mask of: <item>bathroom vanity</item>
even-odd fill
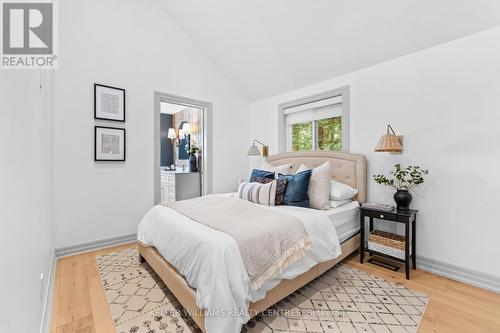
[[[182,200],[190,199],[201,195],[201,187],[200,174],[199,172],[195,172],[167,170],[160,170],[161,184],[160,193],[161,202],[165,203]]]

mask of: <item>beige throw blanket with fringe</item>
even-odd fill
[[[236,242],[241,254],[245,268],[250,278],[252,290],[257,290],[265,283],[281,272],[288,266],[306,255],[311,246],[311,241],[301,221],[297,218],[276,212],[268,208],[234,197],[209,196],[175,202],[165,205],[193,220],[230,235]]]

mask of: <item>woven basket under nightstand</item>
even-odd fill
[[[406,237],[378,230],[375,230],[369,234],[368,241],[368,249],[389,255],[404,260],[405,258],[405,247]]]

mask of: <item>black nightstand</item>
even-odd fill
[[[411,256],[413,269],[416,269],[416,259],[415,255],[416,251],[416,220],[417,210],[411,210],[405,211],[394,209],[391,211],[385,211],[364,207],[360,207],[360,228],[361,232],[360,253],[360,263],[363,263],[364,259],[364,252],[365,252],[401,262],[405,264],[406,279],[409,279],[410,274],[409,270],[410,262],[410,239],[411,241]],[[378,219],[405,224],[405,260],[390,255],[369,249],[365,245],[365,217],[369,217],[370,224],[369,229],[371,233],[374,229],[374,219]]]

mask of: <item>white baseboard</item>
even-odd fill
[[[445,277],[481,288],[492,291],[496,293],[500,293],[500,277],[490,274],[466,268],[424,257],[417,256],[417,268],[426,271]]]
[[[80,253],[88,252],[103,248],[109,247],[135,241],[136,239],[136,234],[134,233],[99,240],[88,242],[78,244],[69,246],[61,247],[56,249],[55,252],[57,258],[73,255]]]
[[[44,299],[42,313],[42,320],[40,328],[40,333],[49,332],[50,328],[49,326],[50,322],[51,313],[53,296],[53,288],[55,281],[55,275],[57,262],[56,257],[55,250],[53,250],[48,276],[47,285],[45,289]]]
[[[57,259],[63,257],[96,250],[117,245],[125,244],[136,240],[136,234],[134,233],[100,240],[82,243],[70,246],[62,247],[54,249],[49,271],[48,281],[45,294],[45,298],[42,313],[42,320],[40,328],[40,333],[48,333],[50,330],[50,325],[52,314],[53,293],[55,281],[55,276],[57,263]]]

